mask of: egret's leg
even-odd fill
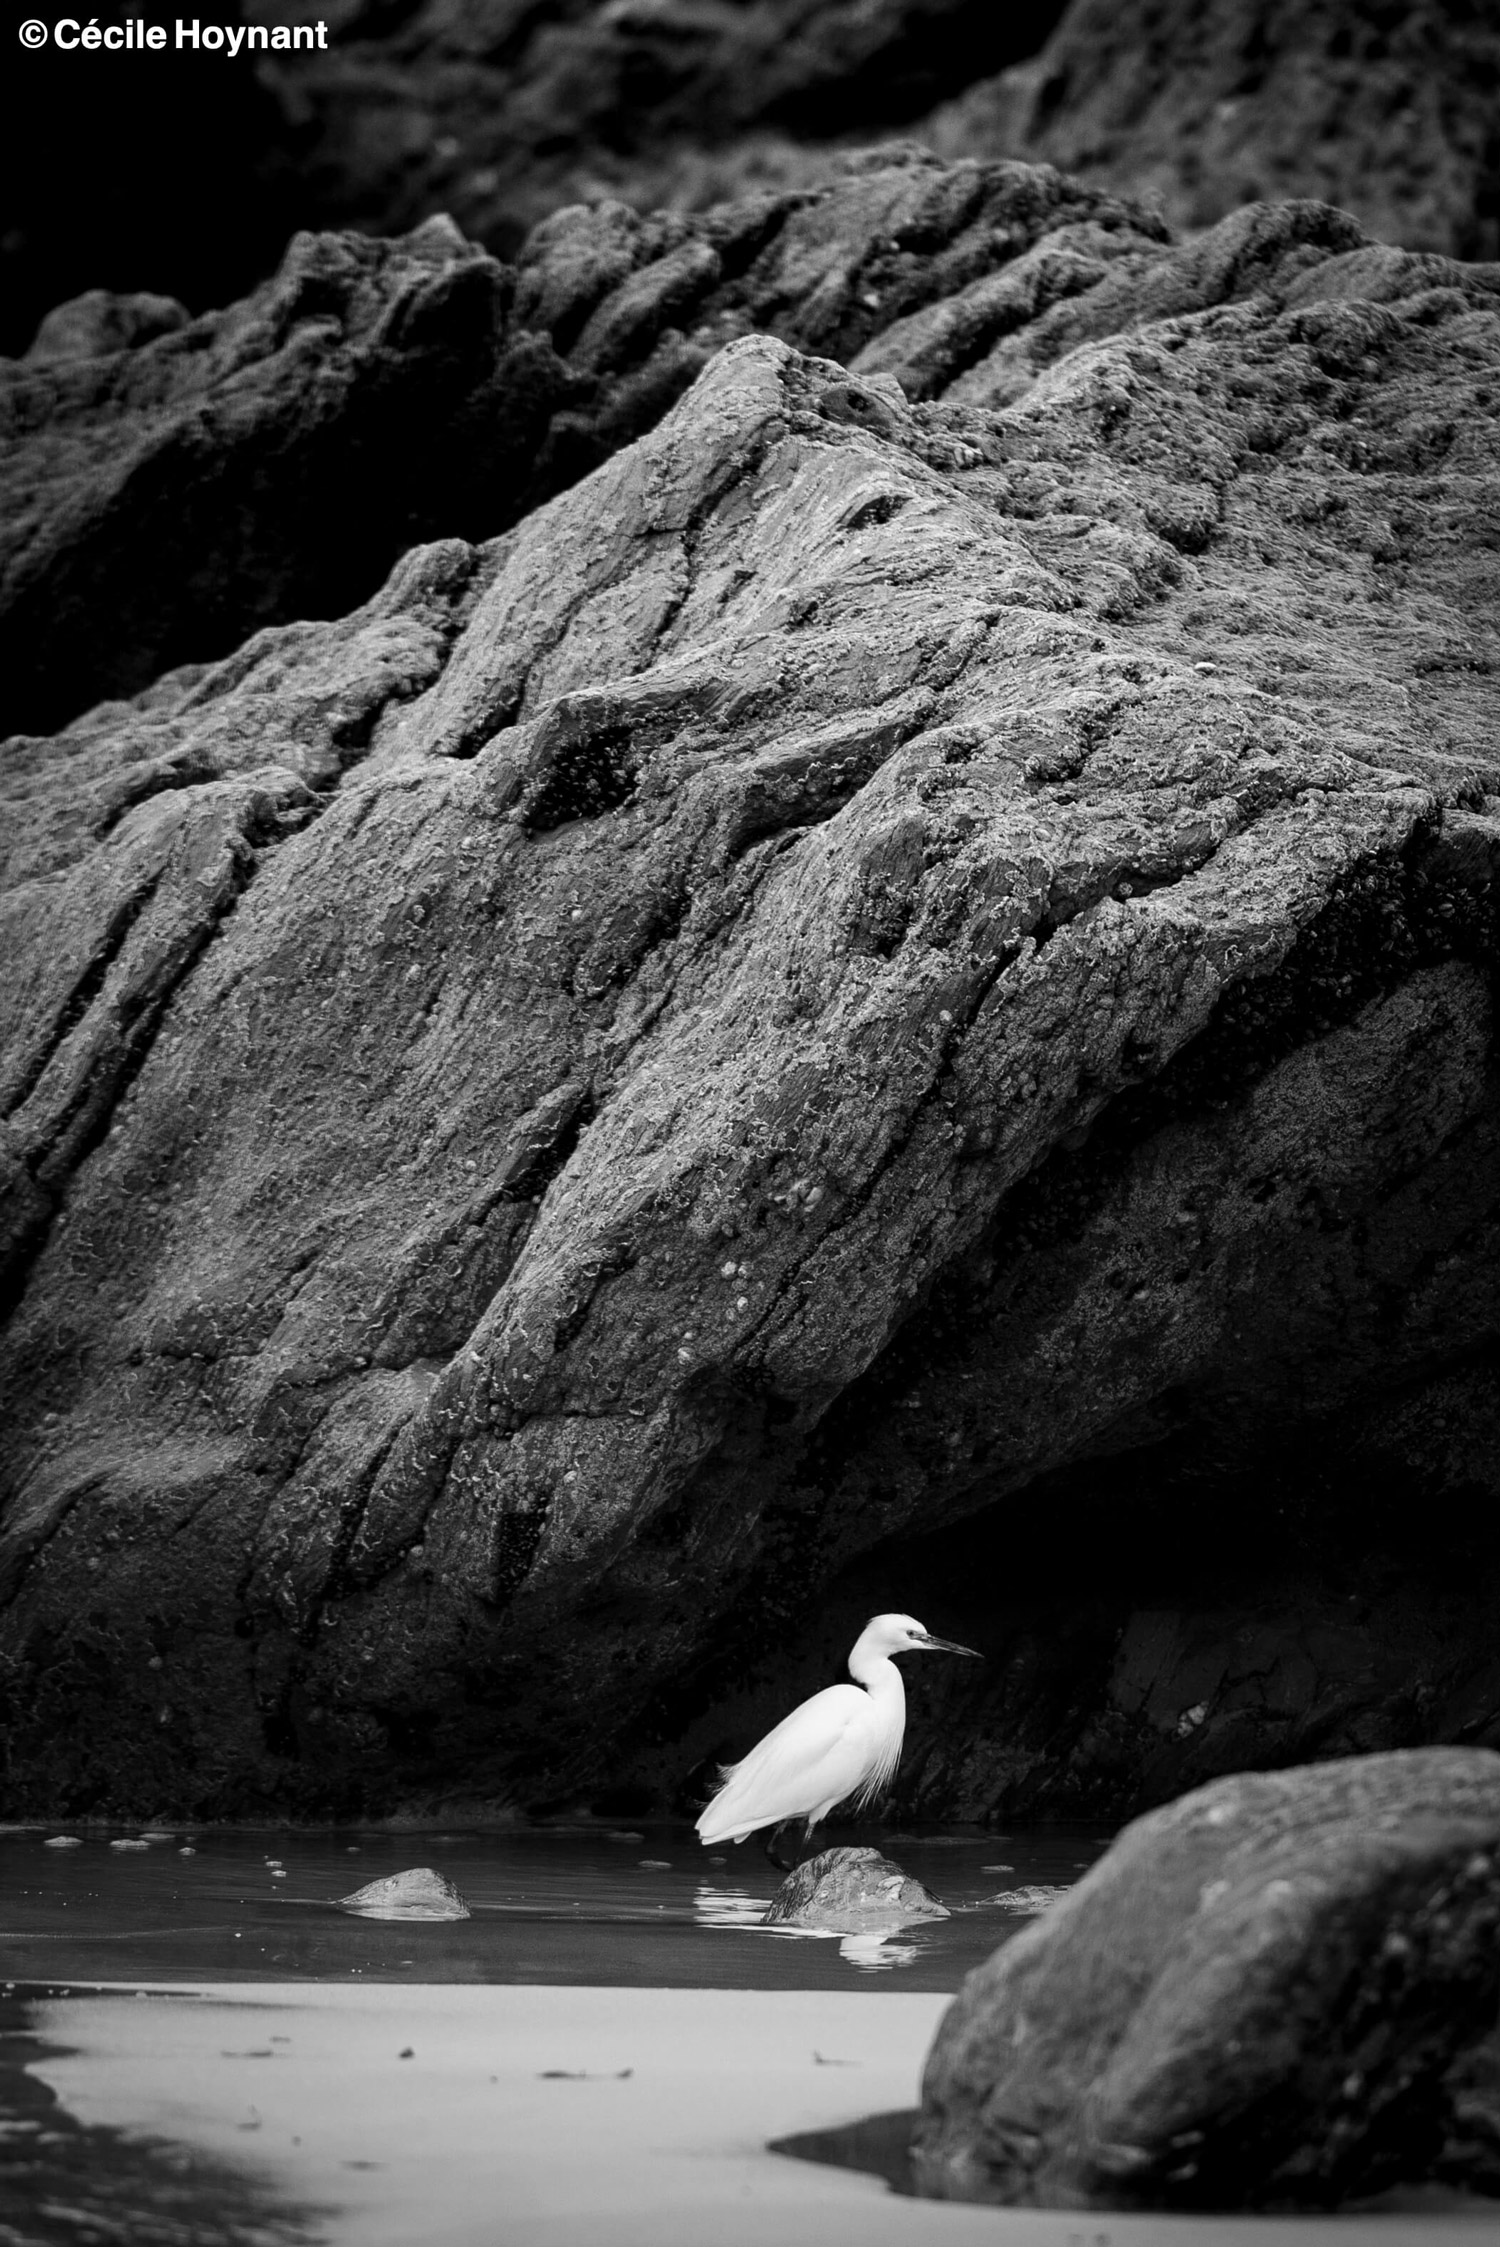
[[[797,1862],[796,1852],[789,1858],[780,1852],[780,1838],[789,1827],[799,1822],[793,1818],[780,1820],[768,1830],[763,1846],[766,1857],[775,1869],[786,1874],[794,1870]]]

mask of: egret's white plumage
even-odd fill
[[[850,1653],[848,1668],[855,1683],[830,1686],[799,1705],[737,1763],[722,1767],[721,1786],[696,1824],[701,1841],[707,1845],[741,1840],[761,1828],[802,1817],[810,1830],[847,1798],[862,1806],[889,1784],[899,1762],[905,1727],[905,1686],[891,1656],[902,1651],[939,1650],[971,1655],[974,1651],[933,1637],[910,1616],[886,1613],[871,1619]]]

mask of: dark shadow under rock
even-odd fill
[[[1486,1751],[1429,1750],[1221,1780],[1128,1828],[1074,1890],[970,1976],[937,2032],[924,2080],[915,2162],[921,2190],[947,2197],[1081,2207],[1327,2207],[1441,2173],[1455,2181],[1455,2081],[1464,2079],[1471,2107],[1483,2104],[1468,2057],[1493,2031],[1500,2002],[1500,1757]]]
[[[764,1915],[765,1924],[794,1926],[840,1933],[883,1932],[922,1920],[948,1917],[948,1912],[913,1878],[875,1848],[840,1847],[829,1849],[799,1864],[783,1881]]]

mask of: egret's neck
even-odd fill
[[[904,1685],[901,1674],[895,1663],[885,1653],[866,1647],[862,1640],[857,1642],[849,1658],[848,1667],[851,1675],[877,1702],[904,1710]]]

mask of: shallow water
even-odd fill
[[[867,1975],[894,1975],[903,1988],[949,1992],[1051,1892],[1076,1880],[1109,1843],[1099,1828],[1054,1826],[1002,1836],[908,1835],[881,1837],[886,1846],[954,1915],[883,1937],[822,1938],[756,1924],[780,1878],[753,1845],[707,1854],[685,1824],[605,1828],[559,1825],[500,1832],[427,1832],[180,1829],[142,1849],[110,1846],[142,1829],[38,1828],[0,1834],[0,1977],[41,1982],[349,1979],[783,1989],[842,1988]],[[377,1922],[340,1911],[337,1900],[372,1880],[423,1863],[436,1867],[459,1888],[474,1916],[455,1923]],[[79,1848],[48,1848],[48,1838],[78,1836]]]

